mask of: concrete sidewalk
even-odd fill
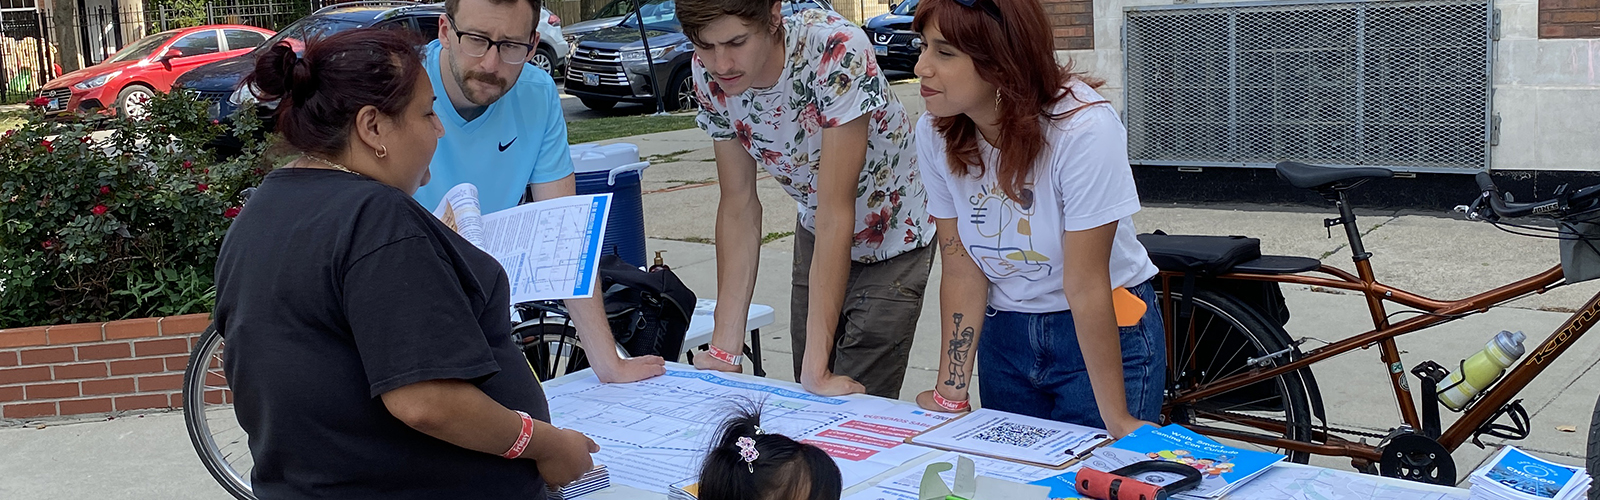
[[[189,447],[181,415],[170,412],[71,422],[54,421],[0,429],[0,499],[93,497],[111,499],[226,499]],[[1361,222],[1378,276],[1387,283],[1430,297],[1453,300],[1545,270],[1559,261],[1554,241],[1523,238],[1443,214],[1399,212],[1360,212]],[[664,258],[699,296],[715,297],[714,225],[717,191],[709,141],[698,129],[630,137],[655,164],[644,172],[648,249],[666,251]],[[1332,211],[1270,206],[1150,206],[1134,217],[1138,229],[1201,234],[1241,234],[1262,237],[1265,252],[1309,256],[1349,269],[1349,254],[1342,238],[1329,239],[1321,223]],[[1564,463],[1583,464],[1588,427],[1600,388],[1600,339],[1581,339],[1520,395],[1533,418],[1533,436],[1515,445]],[[1429,359],[1450,367],[1478,350],[1500,329],[1527,331],[1531,348],[1600,288],[1595,282],[1564,287],[1496,310],[1399,339],[1407,367]],[[789,347],[789,282],[794,224],[794,202],[769,177],[759,181],[764,233],[775,239],[763,246],[754,301],[776,308],[776,323],[761,329],[768,376],[792,381]],[[1314,367],[1332,425],[1384,432],[1400,422],[1377,350],[1358,350]],[[1367,330],[1370,325],[1362,296],[1300,287],[1285,287],[1293,318],[1287,327],[1293,338],[1314,338],[1303,346],[1308,349]],[[937,294],[940,271],[936,260],[902,396],[906,399],[934,385],[938,358]],[[1487,438],[1488,450],[1466,445],[1455,454],[1461,479],[1504,443]],[[1313,458],[1313,464],[1345,469],[1348,460]],[[1577,433],[1557,431],[1559,425],[1576,427]],[[1446,425],[1457,415],[1445,411]]]

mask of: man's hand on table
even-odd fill
[[[590,359],[597,378],[604,383],[625,383],[638,381],[659,376],[665,374],[664,359],[659,356],[652,355],[623,359],[614,356],[602,358],[598,356]]]
[[[553,428],[542,435],[536,433],[532,438],[535,443],[528,446],[529,454],[533,454],[534,450],[538,450],[539,455],[533,457],[540,474],[549,484],[559,487],[572,483],[594,467],[591,454],[599,451],[599,446],[589,438],[581,433],[568,429]]]
[[[802,385],[807,392],[822,396],[839,396],[866,392],[864,386],[850,377],[843,375],[835,374],[823,369],[820,374],[814,375],[803,371],[801,379]]]

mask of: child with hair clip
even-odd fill
[[[842,493],[842,477],[837,465],[824,451],[815,446],[798,442],[784,435],[764,432],[760,425],[760,403],[740,404],[731,418],[723,424],[703,465],[699,485],[698,500],[838,500]]]

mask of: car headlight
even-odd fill
[[[120,75],[121,71],[114,71],[114,72],[103,74],[81,82],[72,86],[79,90],[88,90],[102,86],[109,82],[113,78]]]
[[[624,62],[639,62],[646,61],[645,51],[641,49],[632,49],[620,52],[619,59]],[[663,59],[665,55],[672,51],[677,50],[679,46],[664,46],[650,49],[650,58],[659,61]]]
[[[228,103],[234,107],[238,107],[247,101],[257,101],[252,88],[254,84],[239,86],[235,91],[231,93],[227,99]]]

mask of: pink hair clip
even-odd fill
[[[753,473],[753,462],[760,456],[755,446],[755,441],[749,437],[738,437],[735,444],[740,448],[740,455],[747,465],[749,472]]]

